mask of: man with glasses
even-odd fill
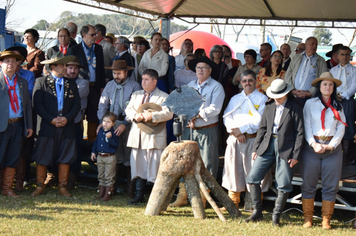
[[[123,36],[119,36],[116,41],[115,44],[116,55],[113,60],[111,64],[113,64],[113,61],[116,60],[125,60],[127,64],[127,66],[131,67],[135,67],[135,60],[133,56],[128,52],[128,50],[130,47],[130,43],[129,39]],[[131,69],[129,72],[128,70],[128,77],[131,78],[132,73]],[[132,78],[135,80],[136,82],[136,78]],[[111,77],[112,79],[112,74]]]
[[[245,70],[241,76],[241,83],[243,87],[243,91],[232,98],[224,112],[223,119],[227,132],[230,134],[227,140],[227,146],[224,161],[224,168],[222,180],[222,186],[228,190],[228,195],[238,208],[240,200],[240,192],[245,192],[246,186],[249,192],[249,187],[246,183],[246,178],[249,173],[254,161],[252,159],[252,149],[262,116],[263,112],[265,108],[265,104],[268,99],[265,95],[259,92],[256,88],[256,75],[254,71],[250,70]],[[271,184],[272,179],[269,171],[266,180],[262,182],[262,191],[267,192]]]
[[[303,43],[299,43],[296,48],[295,51],[296,54],[299,54],[305,51],[305,44]]]
[[[220,83],[213,79],[211,77],[212,72],[218,69],[217,65],[207,57],[202,57],[202,58],[191,60],[188,64],[189,68],[196,73],[197,79],[189,83],[188,86],[192,87],[200,93],[204,102],[200,109],[199,113],[189,123],[189,127],[193,129],[192,133],[192,137],[190,137],[190,129],[185,129],[183,133],[183,139],[187,140],[191,139],[198,142],[198,143],[203,161],[206,167],[215,178],[217,177],[219,160],[218,145],[219,141],[218,134],[218,125],[219,115],[221,111],[225,95],[224,89]]]
[[[350,64],[350,60],[352,51],[349,47],[345,46],[339,46],[338,52],[338,58],[339,64],[331,69],[330,72],[335,78],[341,80],[342,82],[341,86],[337,87],[337,95],[343,107],[346,119],[347,127],[345,127],[345,133],[342,140],[343,160],[343,165],[345,166],[350,165],[352,161],[354,156],[351,150],[353,144],[354,136],[356,131],[355,128],[354,105],[354,101],[353,97],[356,92],[356,68]],[[356,164],[356,161],[353,161],[353,164]]]
[[[96,33],[95,28],[91,25],[86,25],[81,28],[80,33],[82,37],[82,42],[70,48],[69,49],[67,55],[73,55],[78,58],[80,63],[83,67],[80,69],[78,77],[89,80],[89,91],[87,107],[86,114],[86,118],[88,122],[88,142],[94,142],[96,135],[96,129],[99,124],[99,121],[97,117],[97,112],[100,96],[101,93],[105,86],[105,80],[104,59],[102,46],[95,44],[95,39]]]
[[[272,46],[268,43],[264,43],[260,45],[260,55],[262,59],[261,61],[257,63],[258,65],[262,67],[266,67],[267,63],[267,62],[271,56],[272,48]]]
[[[96,35],[95,39],[96,41],[95,43],[102,46],[103,50],[104,62],[104,66],[109,66],[111,63],[116,54],[114,46],[111,43],[104,40],[106,33],[106,28],[104,25],[100,24],[97,24],[94,26],[96,31]],[[111,74],[111,71],[105,71],[110,74]]]
[[[327,67],[324,58],[320,56],[316,53],[317,49],[318,42],[315,37],[309,37],[305,42],[305,46],[306,50],[300,54],[295,55],[292,60],[284,78],[285,82],[293,86],[294,88],[292,92],[294,96],[296,96],[301,104],[304,106],[306,100],[315,95],[316,91],[315,87],[311,87],[311,83],[314,79],[319,77],[322,73],[327,71]]]

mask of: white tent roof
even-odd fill
[[[161,17],[172,17],[179,18],[191,23],[211,23],[211,18],[215,18],[218,23],[225,24],[246,24],[255,25],[264,24],[269,25],[315,27],[319,25],[321,21],[326,21],[325,27],[352,28],[356,26],[353,22],[356,22],[356,0],[250,0],[64,0],[67,1],[87,5],[120,13],[133,15],[148,19],[155,20]],[[249,19],[248,22],[242,21],[240,19]]]

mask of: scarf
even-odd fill
[[[332,110],[333,114],[334,114],[335,118],[347,127],[347,124],[342,121],[338,112],[332,105],[331,107],[331,99],[330,97],[326,104],[322,101],[322,103]],[[325,117],[326,109],[327,109],[325,106],[321,113],[321,119],[322,125],[322,129],[325,130]]]
[[[17,95],[16,91],[17,79],[17,75],[15,75],[14,81],[14,85],[12,86],[9,85],[8,77],[5,73],[4,75],[5,81],[8,87],[8,91],[11,107],[12,110],[16,113],[18,112],[19,108],[18,98]],[[11,95],[11,90],[13,90],[13,92]]]

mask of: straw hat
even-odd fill
[[[18,61],[23,61],[25,58],[21,55],[17,54],[12,51],[3,51],[0,56],[0,61],[1,61],[6,58],[14,58]]]
[[[339,87],[342,83],[342,81],[334,78],[332,74],[329,72],[325,72],[321,74],[319,78],[314,79],[311,84],[312,86],[316,87],[316,84],[320,81],[326,80],[329,81],[333,81],[336,85],[336,87]]]
[[[17,51],[25,58],[23,59],[24,61],[27,57],[28,53],[26,48],[21,46],[14,46],[10,47],[4,50],[7,51]]]
[[[40,62],[42,64],[66,64],[71,61],[74,60],[75,56],[72,55],[68,56],[64,56],[62,52],[60,50],[59,52],[53,55],[52,55],[51,59]]]
[[[267,96],[273,99],[280,98],[281,98],[288,94],[293,88],[291,85],[285,83],[285,81],[279,78],[278,78],[271,82],[270,88],[269,86],[266,91]]]
[[[113,66],[107,67],[105,67],[105,69],[116,70],[123,70],[127,71],[130,70],[134,70],[134,67],[128,66],[127,67],[127,62],[124,60],[115,60],[112,65]]]
[[[166,122],[154,123],[151,121],[147,122],[138,122],[136,123],[138,127],[142,131],[148,134],[155,134],[159,133],[165,128],[166,124]],[[156,111],[161,111],[162,109],[162,107],[160,105],[153,103],[148,102],[141,105],[137,110],[138,113],[143,113],[145,109],[146,110],[153,112]]]

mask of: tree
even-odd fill
[[[6,0],[5,3],[1,2],[1,4],[5,4],[6,10],[6,17],[5,15],[6,23],[6,28],[9,29],[13,29],[17,27],[23,23],[23,18],[17,17],[17,19],[15,20],[10,21],[8,20],[9,16],[15,11],[13,11],[16,4],[16,0]]]
[[[319,28],[317,28],[313,31],[313,35],[317,38],[319,45],[326,46],[330,46],[331,44],[331,39],[332,41],[331,35],[332,37],[332,32],[330,30],[323,27]],[[320,26],[325,26],[325,22],[322,22]]]
[[[38,30],[49,30],[47,29],[51,26],[50,25],[47,21],[42,19],[43,20],[38,21],[32,28]]]

